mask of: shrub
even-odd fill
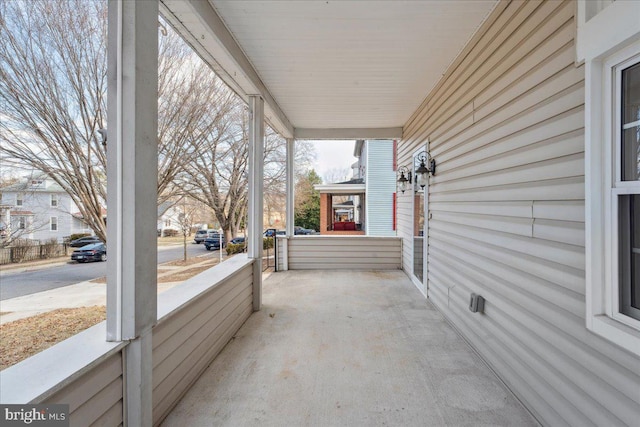
[[[58,244],[57,239],[54,238],[47,240],[40,245],[40,257],[44,259],[59,255],[60,249]]]
[[[37,248],[38,244],[36,241],[25,239],[18,239],[13,242],[11,248],[11,263],[17,263],[21,262],[25,260],[29,257],[32,259],[38,256],[36,255],[34,257],[34,250],[37,255]]]
[[[164,237],[173,237],[178,236],[179,232],[178,230],[170,229],[166,229],[163,231]]]
[[[263,238],[263,249],[272,249],[274,246],[274,240],[276,240],[272,237],[267,237]]]
[[[230,243],[226,245],[226,249],[227,255],[231,255],[240,253],[244,252],[246,246],[242,243],[236,244]]]
[[[74,233],[76,234],[71,234],[68,238],[68,242],[84,237],[87,237],[92,235],[88,233]]]

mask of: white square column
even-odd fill
[[[294,214],[295,192],[295,139],[287,139],[286,142],[286,235],[289,237],[294,235],[294,227],[295,223]]]
[[[152,426],[152,353],[151,330],[157,319],[157,242],[156,229],[157,207],[157,120],[158,50],[158,1],[108,0],[108,122],[107,163],[108,193],[107,243],[108,249],[107,274],[107,340],[112,341],[130,341],[124,351],[124,425]]]
[[[262,301],[262,267],[263,245],[263,193],[264,181],[263,177],[264,163],[264,100],[259,95],[251,95],[249,99],[249,142],[248,159],[249,163],[248,214],[248,239],[247,252],[249,258],[254,259],[253,280],[253,307],[254,311],[260,310]]]

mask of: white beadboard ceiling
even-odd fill
[[[199,50],[204,49],[215,62],[214,67],[238,91],[248,94],[254,90],[263,95],[272,121],[281,123],[280,131],[298,129],[309,134],[309,129],[373,129],[402,127],[435,85],[496,4],[496,0],[350,1],[274,1],[210,0],[211,12],[195,1],[162,0],[165,15],[182,34]],[[220,19],[228,31],[212,30],[220,41],[217,45],[205,28],[212,17]],[[239,75],[248,68],[256,72],[253,78]],[[243,65],[238,53],[248,61]],[[229,54],[234,60],[220,58]],[[240,49],[234,53],[231,44]]]

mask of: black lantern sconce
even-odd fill
[[[401,192],[404,193],[408,187],[408,184],[412,184],[412,177],[415,181],[423,190],[427,183],[429,174],[435,175],[436,167],[435,159],[431,158],[429,152],[423,151],[413,158],[415,162],[420,161],[419,165],[415,170],[415,176],[412,176],[412,172],[405,166],[400,167],[398,171],[400,175],[397,181]]]
[[[397,169],[400,174],[400,176],[397,181],[398,182],[400,191],[403,193],[405,192],[408,186],[408,185],[412,183],[412,174],[405,165]]]
[[[419,167],[415,170],[416,178],[415,176],[416,182],[422,189],[427,185],[428,179],[429,174],[435,175],[436,165],[435,159],[431,158],[430,154],[424,150],[416,156],[414,161],[420,161]]]

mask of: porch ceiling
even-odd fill
[[[397,137],[401,129],[496,4],[496,0],[369,1],[235,1],[213,0],[206,1],[161,0],[163,14],[201,54],[227,83],[243,97],[258,93],[265,98],[267,119],[284,135],[305,138],[348,138]]]

